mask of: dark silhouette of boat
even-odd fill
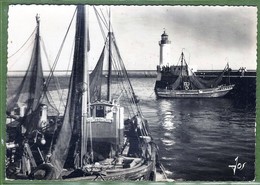
[[[230,69],[228,65],[225,68],[221,74],[217,78],[211,79],[203,79],[197,76],[189,67],[186,62],[183,51],[180,58],[181,65],[173,66],[157,66],[157,72],[159,79],[157,79],[155,86],[155,92],[158,98],[213,98],[222,97],[226,95],[230,91],[234,88],[234,84],[225,85],[220,83],[225,72],[228,72]],[[166,80],[165,77],[169,77]]]
[[[110,21],[102,20],[108,24],[108,33],[105,37],[104,46],[100,57],[94,70],[89,75],[88,62],[88,54],[90,50],[87,14],[84,6],[80,5],[76,9],[75,13],[76,17],[76,27],[73,63],[64,115],[49,116],[47,109],[51,107],[46,95],[48,91],[49,80],[44,81],[39,56],[39,18],[37,18],[36,47],[32,55],[33,64],[27,69],[31,75],[23,78],[29,89],[17,91],[17,97],[8,103],[8,114],[10,118],[15,119],[8,124],[11,129],[12,125],[18,134],[8,139],[6,172],[7,178],[20,179],[52,179],[77,180],[156,180],[156,169],[159,165],[158,158],[158,150],[148,129],[148,124],[142,113],[126,71],[124,64],[120,55],[112,29]],[[22,103],[27,105],[22,107],[16,103],[16,108],[20,109],[19,113],[15,114],[15,107],[9,103],[15,104],[22,94],[26,94],[30,97]],[[103,75],[104,61],[108,61],[107,78]],[[97,17],[101,19],[100,13],[94,8]],[[118,75],[112,75],[114,68]],[[52,67],[51,76],[56,68]],[[113,82],[112,76],[116,78]]]

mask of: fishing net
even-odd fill
[[[184,82],[188,82],[190,87],[188,88],[194,89],[198,89],[213,88],[218,86],[222,80],[223,77],[226,70],[226,66],[225,68],[221,74],[216,78],[207,80],[199,77],[193,72],[189,68],[184,57],[184,56],[183,52],[180,59],[183,66],[183,62],[185,67],[181,67],[181,71],[176,81],[171,85],[172,89],[176,90],[177,89],[183,89],[183,87],[182,87]]]
[[[37,130],[41,114],[41,106],[46,105],[50,111],[50,115],[57,115],[58,113],[54,103],[51,99],[49,92],[45,91],[44,84],[45,86],[45,82],[43,74],[41,54],[40,44],[39,27],[38,23],[36,29],[20,50],[9,58],[10,65],[13,61],[18,62],[23,62],[26,64],[29,60],[28,68],[24,70],[26,71],[25,74],[20,73],[19,76],[8,77],[7,92],[8,90],[7,106],[6,110],[8,116],[17,116],[18,120],[17,121],[25,127],[27,134],[31,134],[35,130]],[[21,57],[21,52],[22,54],[23,57]],[[27,57],[30,56],[30,58]]]
[[[73,63],[72,72],[70,80],[69,90],[63,121],[62,126],[53,151],[51,158],[51,162],[55,168],[55,175],[57,179],[61,173],[66,161],[72,166],[74,161],[68,161],[67,156],[73,157],[75,149],[76,151],[78,137],[80,137],[79,131],[81,127],[80,123],[82,118],[82,103],[81,99],[83,94],[85,90],[85,84],[83,84],[84,65],[85,61],[84,62],[85,44],[84,40],[85,36],[85,12],[83,6],[77,6],[77,17],[75,39],[75,45]],[[86,152],[86,150],[83,151]]]
[[[97,64],[96,66],[90,75],[90,102],[92,102],[96,101],[101,100],[101,93],[103,69],[104,57],[105,59],[106,44],[103,48],[103,49]]]
[[[12,115],[14,110],[24,110],[23,114],[24,114],[25,118],[24,125],[26,128],[28,133],[29,132],[33,130],[36,129],[37,124],[35,122],[31,124],[31,120],[33,120],[34,122],[35,116],[32,115],[34,115],[40,104],[40,100],[42,96],[43,92],[43,88],[44,80],[41,62],[40,49],[39,50],[40,45],[39,40],[39,34],[38,36],[39,31],[37,31],[36,34],[35,38],[35,42],[32,51],[29,66],[21,82],[17,87],[13,89],[13,95],[10,96],[7,100],[7,113]]]

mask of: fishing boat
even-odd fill
[[[156,178],[156,169],[159,165],[158,158],[158,149],[148,129],[148,123],[142,113],[122,59],[120,55],[110,21],[107,21],[94,6],[94,10],[100,23],[105,23],[109,33],[104,37],[104,46],[99,59],[93,71],[89,74],[88,59],[90,48],[89,28],[88,19],[88,9],[81,5],[76,8],[73,20],[76,16],[76,31],[75,35],[73,65],[71,73],[65,110],[61,120],[60,126],[56,126],[47,144],[43,148],[38,147],[36,151],[40,154],[41,162],[35,163],[36,155],[31,151],[30,146],[24,142],[30,140],[27,135],[23,135],[22,144],[14,142],[21,151],[25,146],[30,150],[25,150],[24,156],[27,156],[27,170],[24,172],[21,178],[20,172],[11,174],[17,178],[38,179],[62,179],[70,181],[80,180],[150,180],[154,181]],[[48,89],[48,83],[45,83],[45,90]],[[28,125],[32,125],[36,122],[28,122]],[[32,99],[36,101],[35,95]]]
[[[50,143],[45,139],[52,136],[55,128],[60,121],[59,112],[54,103],[46,87],[46,79],[44,78],[42,66],[42,58],[41,54],[43,45],[40,35],[40,18],[37,14],[36,19],[37,24],[32,34],[22,46],[27,49],[29,54],[29,64],[25,74],[8,79],[7,85],[8,95],[6,106],[6,131],[7,135],[6,142],[6,174],[7,178],[21,179],[25,178],[40,164],[44,163],[43,155],[47,152],[46,148]],[[9,57],[9,62],[20,62],[20,53],[24,54],[25,53],[21,47],[18,53],[18,57],[13,55]],[[31,43],[33,43],[31,48]]]
[[[235,85],[231,84],[225,85],[227,84],[220,84],[224,74],[230,70],[229,65],[226,66],[223,71],[219,76],[214,79],[205,79],[198,77],[188,65],[185,59],[184,53],[182,51],[180,59],[181,65],[173,66],[157,66],[157,80],[155,86],[155,92],[158,98],[212,98],[223,97],[233,89]]]

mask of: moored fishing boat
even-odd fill
[[[227,64],[223,71],[219,76],[214,79],[203,79],[197,76],[194,72],[188,65],[185,59],[183,51],[181,54],[180,61],[180,65],[173,66],[169,66],[169,61],[170,61],[168,53],[170,43],[171,43],[168,39],[168,35],[164,32],[161,37],[161,41],[159,42],[160,48],[160,65],[157,66],[157,78],[154,90],[158,98],[210,98],[223,97],[233,89],[235,85],[229,83],[227,84],[220,84],[225,73],[230,71],[229,65]],[[167,64],[165,66],[164,64],[166,60]]]
[[[8,78],[8,96],[6,106],[6,129],[7,133],[6,144],[6,174],[7,178],[13,178],[17,179],[22,178],[27,178],[28,176],[36,167],[44,162],[43,156],[47,153],[46,147],[51,143],[45,138],[52,137],[52,136],[56,127],[60,121],[59,113],[46,87],[46,81],[43,74],[41,53],[43,45],[40,35],[40,18],[37,14],[36,19],[37,24],[33,32],[23,47],[27,49],[29,54],[29,64],[25,74],[11,79]],[[20,61],[21,58],[13,55],[9,58],[9,62],[15,62]],[[21,48],[20,52],[14,53],[16,54],[25,53]],[[31,48],[29,42],[33,43]]]
[[[229,91],[233,89],[234,85],[224,86],[221,85],[215,88],[210,88],[195,90],[175,90],[161,89],[157,88],[156,91],[156,93],[158,97],[169,98],[211,98],[222,97],[226,95]]]
[[[85,13],[85,6],[77,6],[76,11],[76,27],[73,63],[68,92],[66,105],[60,128],[55,129],[53,136],[43,158],[43,162],[34,166],[29,173],[24,176],[30,179],[52,179],[77,180],[156,180],[156,168],[158,165],[158,150],[148,130],[148,124],[143,115],[135,95],[117,46],[110,21],[103,19],[102,22],[106,22],[108,26],[108,33],[104,40],[104,46],[102,52],[94,70],[89,74],[88,61],[88,54],[90,50],[89,28],[88,21],[84,19],[88,16],[88,8]],[[107,67],[106,79],[103,72],[103,67]],[[101,19],[99,12],[94,8],[96,15]],[[108,60],[107,66],[103,63]],[[33,161],[33,155],[29,162]],[[116,71],[116,74],[111,74]]]

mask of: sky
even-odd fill
[[[257,11],[256,7],[236,6],[112,6],[111,9],[113,30],[125,65],[127,70],[155,70],[159,62],[159,41],[164,29],[169,36],[172,62],[170,65],[177,65],[180,56],[183,50],[188,64],[192,66],[196,69],[223,69],[227,62],[232,69],[238,69],[243,66],[249,69],[256,69]],[[40,28],[41,38],[44,42],[49,63],[53,64],[75,10],[75,6],[62,5],[10,5],[8,15],[8,56],[13,55],[18,49],[19,52],[8,59],[8,70],[25,70],[30,50],[19,50],[24,43],[31,34],[36,25],[35,16],[39,13],[41,22]],[[90,41],[91,45],[89,56],[90,62],[90,68],[93,68],[98,59],[102,49],[104,41],[100,30],[92,7],[90,5],[89,10]],[[73,22],[72,27],[68,35],[60,57],[60,62],[55,69],[65,70],[70,66],[69,61],[73,44],[75,22]],[[44,69],[48,69],[47,61],[42,60]],[[97,6],[98,10],[100,8],[107,11],[106,7]]]

